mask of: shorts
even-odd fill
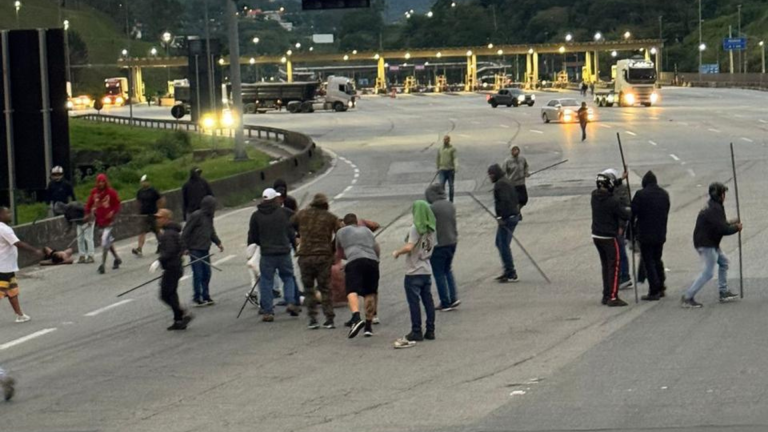
[[[377,294],[380,274],[378,261],[370,259],[362,258],[347,263],[345,269],[345,284],[347,294],[355,293],[362,296]]]
[[[12,273],[0,273],[0,300],[6,297],[13,298],[17,297],[19,294],[19,290],[16,278],[15,273],[11,272]]]
[[[106,248],[111,247],[114,242],[114,238],[111,233],[112,229],[111,225],[106,227],[102,228],[101,240],[101,244],[102,248]]]
[[[141,233],[157,233],[156,217],[152,214],[150,215],[142,215],[143,217],[141,224]]]

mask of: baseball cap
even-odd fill
[[[140,180],[142,182],[148,181],[148,177],[145,173],[144,176],[143,174]]]
[[[63,174],[63,168],[60,166],[56,166],[52,168],[51,173],[54,174]]]
[[[276,191],[276,190],[272,188],[268,188],[263,191],[262,198],[266,200],[271,200],[281,196],[281,194]]]

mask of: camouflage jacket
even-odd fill
[[[334,253],[334,234],[338,230],[339,222],[337,217],[329,211],[317,208],[309,207],[298,212],[291,219],[291,223],[298,233],[300,243],[297,256],[332,256]]]

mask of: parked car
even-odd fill
[[[541,110],[541,117],[544,122],[556,121],[564,123],[574,122],[578,122],[578,111],[581,105],[576,99],[564,98],[562,99],[554,99],[549,102]],[[589,107],[588,116],[589,121],[594,120],[594,111]]]
[[[535,94],[528,93],[516,88],[505,88],[500,90],[495,94],[488,95],[487,101],[494,109],[500,105],[505,105],[508,107],[517,107],[520,105],[524,104],[532,107],[535,102]]]

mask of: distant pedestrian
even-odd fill
[[[724,207],[724,202],[728,189],[723,183],[711,183],[708,190],[710,199],[706,207],[699,212],[694,230],[693,241],[703,267],[702,272],[681,298],[682,308],[701,308],[702,304],[695,301],[694,297],[714,275],[714,268],[717,263],[719,269],[718,276],[719,302],[728,302],[739,297],[728,290],[727,281],[727,273],[729,266],[729,260],[720,247],[722,237],[732,235],[742,231],[743,227],[741,221],[729,222],[726,218]]]
[[[445,188],[445,184],[448,183],[449,191],[449,200],[453,203],[454,197],[454,189],[455,177],[458,167],[458,160],[456,148],[451,145],[451,136],[445,135],[443,142],[443,146],[437,151],[437,167],[440,184]]]
[[[446,199],[445,190],[439,185],[435,184],[428,187],[426,191],[426,200],[430,205],[436,219],[436,239],[437,243],[430,259],[436,286],[441,304],[436,308],[445,312],[452,311],[460,305],[461,301],[458,297],[455,280],[452,269],[452,264],[457,248],[458,236],[456,210],[455,206]]]
[[[334,321],[335,315],[331,293],[331,269],[334,259],[334,236],[339,227],[338,217],[329,211],[328,198],[323,194],[316,194],[308,208],[301,210],[290,219],[294,228],[298,233],[300,241],[297,253],[306,304],[310,320],[309,329],[317,329],[319,325],[316,319],[317,298],[315,288],[320,292],[323,312],[325,316],[324,328],[331,329],[335,328]]]
[[[96,179],[96,187],[92,189],[85,207],[86,219],[90,222],[91,218],[95,218],[95,226],[101,229],[101,239],[102,255],[101,264],[98,269],[98,274],[104,274],[106,261],[110,251],[114,257],[113,269],[118,269],[122,263],[114,246],[114,238],[112,235],[113,224],[121,206],[120,200],[117,193],[109,184],[106,174],[99,174]]]
[[[16,382],[14,378],[9,375],[1,366],[0,368],[0,387],[2,387],[4,400],[7,402],[11,400],[15,393],[15,386]]]
[[[367,338],[373,335],[372,325],[373,319],[376,314],[376,302],[380,277],[379,270],[380,248],[371,230],[364,226],[359,226],[357,215],[349,213],[343,219],[344,226],[336,233],[336,248],[346,261],[345,272],[345,286],[348,303],[352,316],[348,338],[354,338],[364,326],[364,333]],[[365,315],[365,321],[361,320],[359,296],[364,299]]]
[[[210,195],[203,198],[199,209],[190,214],[182,232],[182,240],[185,247],[188,251],[193,264],[191,265],[193,274],[193,303],[198,307],[215,305],[215,301],[210,296],[209,287],[212,273],[210,265],[210,247],[214,243],[221,252],[225,251],[223,245],[216,232],[214,224],[214,218],[216,206],[216,199]]]
[[[295,198],[288,194],[288,187],[286,181],[281,179],[276,179],[273,185],[273,189],[280,194],[278,199],[282,204],[286,208],[290,210],[294,213],[298,211],[298,204]]]
[[[619,278],[619,289],[626,289],[631,288],[633,284],[630,272],[630,265],[626,247],[629,221],[623,221],[621,224],[621,232],[617,237],[619,244],[620,273]],[[631,207],[631,200],[628,188],[624,181],[627,177],[626,173],[622,175],[615,169],[610,168],[602,173],[607,174],[614,180],[614,189],[613,194],[619,201],[622,207],[627,208]]]
[[[94,243],[94,222],[87,217],[83,203],[77,201],[73,201],[66,205],[64,215],[66,220],[75,224],[76,230],[77,251],[79,256],[77,262],[80,264],[89,263],[94,263],[95,248]]]
[[[518,197],[520,209],[521,209],[528,203],[528,195],[525,180],[530,176],[528,163],[526,158],[520,155],[520,148],[514,145],[511,149],[511,156],[506,159],[503,167],[507,177],[514,187]]]
[[[648,294],[641,298],[647,301],[656,301],[665,296],[664,275],[664,265],[662,261],[663,249],[666,240],[668,217],[670,209],[670,201],[669,194],[662,188],[658,186],[657,179],[653,171],[648,171],[642,179],[642,189],[636,192],[631,204],[633,224],[636,228],[635,234],[640,246],[641,258],[641,266],[645,271],[649,286]]]
[[[587,81],[582,81],[580,88],[580,93],[582,97],[586,97],[587,93],[588,85],[586,82]]]
[[[627,306],[626,302],[618,298],[620,265],[619,260],[619,242],[617,237],[622,233],[622,226],[630,217],[630,209],[622,205],[619,199],[614,195],[615,177],[609,174],[599,173],[596,179],[596,188],[591,195],[592,223],[592,238],[598,252],[601,263],[603,287],[602,304],[613,307]]]
[[[173,323],[167,330],[184,330],[192,319],[192,315],[188,314],[180,305],[178,294],[179,281],[183,274],[182,258],[184,249],[180,234],[182,230],[181,226],[173,220],[173,213],[167,209],[160,209],[155,216],[157,220],[157,226],[160,231],[158,242],[158,261],[163,270],[163,274],[160,283],[160,297],[163,302],[170,307],[173,313]]]
[[[587,125],[589,121],[589,109],[587,106],[586,102],[582,102],[582,104],[577,113],[582,133],[582,142],[586,140],[587,136],[586,135],[586,131]]]
[[[24,249],[34,254],[39,257],[43,256],[42,251],[31,246],[26,243],[19,240],[14,231],[9,225],[13,219],[10,210],[6,207],[0,207],[0,300],[7,297],[16,315],[16,323],[23,323],[29,321],[31,318],[22,312],[18,298],[19,294],[19,290],[15,272],[19,271],[18,262],[18,248]]]
[[[157,222],[155,215],[164,204],[164,198],[151,184],[146,174],[141,177],[141,188],[137,191],[136,199],[139,209],[139,214],[143,217],[141,220],[141,231],[138,237],[138,243],[137,248],[132,249],[132,253],[140,258],[143,254],[143,247],[145,243],[147,233],[153,233],[159,243]]]
[[[189,216],[195,211],[200,209],[203,198],[207,196],[214,196],[213,192],[209,184],[202,176],[202,169],[195,167],[190,170],[190,176],[187,182],[182,186],[182,197],[183,219],[186,221]]]
[[[75,192],[71,184],[64,177],[64,169],[60,166],[54,166],[51,171],[51,179],[47,186],[46,195],[46,203],[50,206],[51,214],[54,216],[59,216],[64,214],[65,207],[71,200],[74,201],[76,200]]]
[[[274,322],[274,298],[273,291],[276,272],[284,284],[284,296],[287,302],[287,312],[292,316],[298,316],[300,311],[291,252],[296,237],[290,222],[293,212],[279,204],[278,199],[280,194],[271,188],[263,190],[262,200],[258,205],[250,220],[247,243],[251,245],[258,245],[260,252],[259,270],[261,275],[259,284],[260,298],[260,306],[263,322]]]
[[[589,84],[590,93],[593,97],[595,93],[595,83],[593,82]]]
[[[504,268],[503,274],[496,279],[499,283],[518,282],[518,275],[516,271],[510,244],[513,239],[514,232],[520,220],[519,205],[519,199],[514,187],[506,177],[498,164],[494,164],[488,168],[488,174],[489,178],[494,185],[493,196],[494,194],[495,212],[498,226],[495,241]]]
[[[414,346],[416,342],[435,339],[435,308],[431,291],[432,268],[430,261],[436,242],[436,223],[435,216],[427,202],[420,200],[414,202],[412,211],[413,219],[413,224],[410,228],[405,245],[392,253],[395,259],[402,255],[407,255],[405,262],[405,274],[404,285],[411,318],[411,332],[395,342],[395,348],[406,348]],[[426,331],[422,333],[421,308],[420,302],[424,306],[426,317]]]

